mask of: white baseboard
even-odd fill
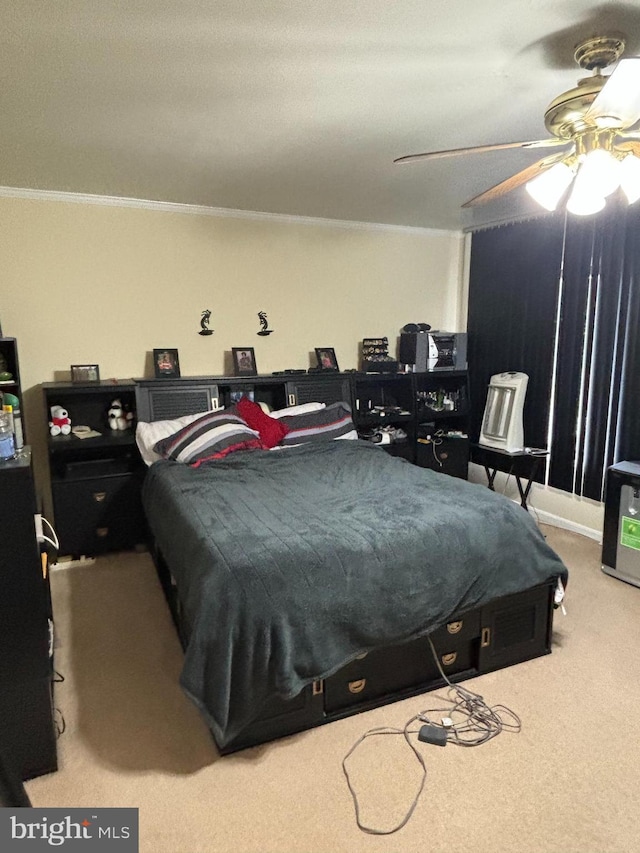
[[[602,532],[543,510],[530,506],[530,511],[532,511],[537,520],[548,525],[568,530],[595,540],[602,543]]]

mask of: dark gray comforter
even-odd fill
[[[293,696],[314,679],[329,676],[360,652],[411,638],[441,626],[452,614],[566,574],[565,566],[548,546],[529,514],[516,504],[485,488],[408,464],[365,442],[341,440],[280,450],[240,452],[196,470],[177,463],[161,461],[149,468],[142,495],[150,526],[174,576],[191,630],[181,680],[182,686],[202,710],[220,747],[242,732],[270,695]]]

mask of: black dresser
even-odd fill
[[[0,750],[5,761],[13,772],[24,780],[56,770],[57,764],[52,688],[53,661],[50,654],[52,622],[49,588],[38,545],[34,518],[37,508],[29,452],[27,448],[22,458],[0,464]]]

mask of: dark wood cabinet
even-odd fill
[[[52,688],[52,627],[48,581],[43,566],[36,534],[35,516],[37,509],[29,449],[25,448],[19,458],[0,464],[0,580],[2,587],[0,598],[0,746],[13,771],[23,779],[54,771],[57,767]]]
[[[469,412],[470,408],[467,370],[434,370],[426,373],[413,374],[415,401],[416,439],[416,465],[467,480],[470,454],[470,445],[468,435]]]
[[[412,374],[385,374],[358,373],[353,376],[353,384],[354,420],[360,437],[378,444],[389,454],[402,457],[410,462],[416,462],[416,431],[414,382]]]
[[[126,430],[113,430],[109,424],[108,413],[112,403],[118,399],[124,409],[135,415],[135,383],[131,380],[119,380],[115,382],[46,383],[42,385],[45,418],[49,419],[52,406],[61,406],[68,412],[72,427],[84,426],[99,434],[83,439],[74,434],[49,436],[48,445],[54,524],[60,544],[60,555],[73,557],[94,556],[105,552],[131,549],[146,542],[146,531],[140,496],[144,467],[135,443],[135,418]]]
[[[467,428],[469,412],[467,370],[435,370],[425,373],[393,374],[357,374],[353,376],[354,418],[360,436],[380,444],[386,452],[403,458],[419,466],[464,479],[468,477],[469,443]]]

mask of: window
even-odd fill
[[[606,469],[615,462],[640,458],[640,429],[636,401],[640,400],[640,207],[624,204],[588,218],[559,214],[475,233],[472,242],[469,306],[469,366],[475,429],[471,434],[477,439],[490,375],[507,370],[519,370],[530,375],[523,421],[526,444],[551,448],[551,455],[545,478],[550,486],[602,501]]]

